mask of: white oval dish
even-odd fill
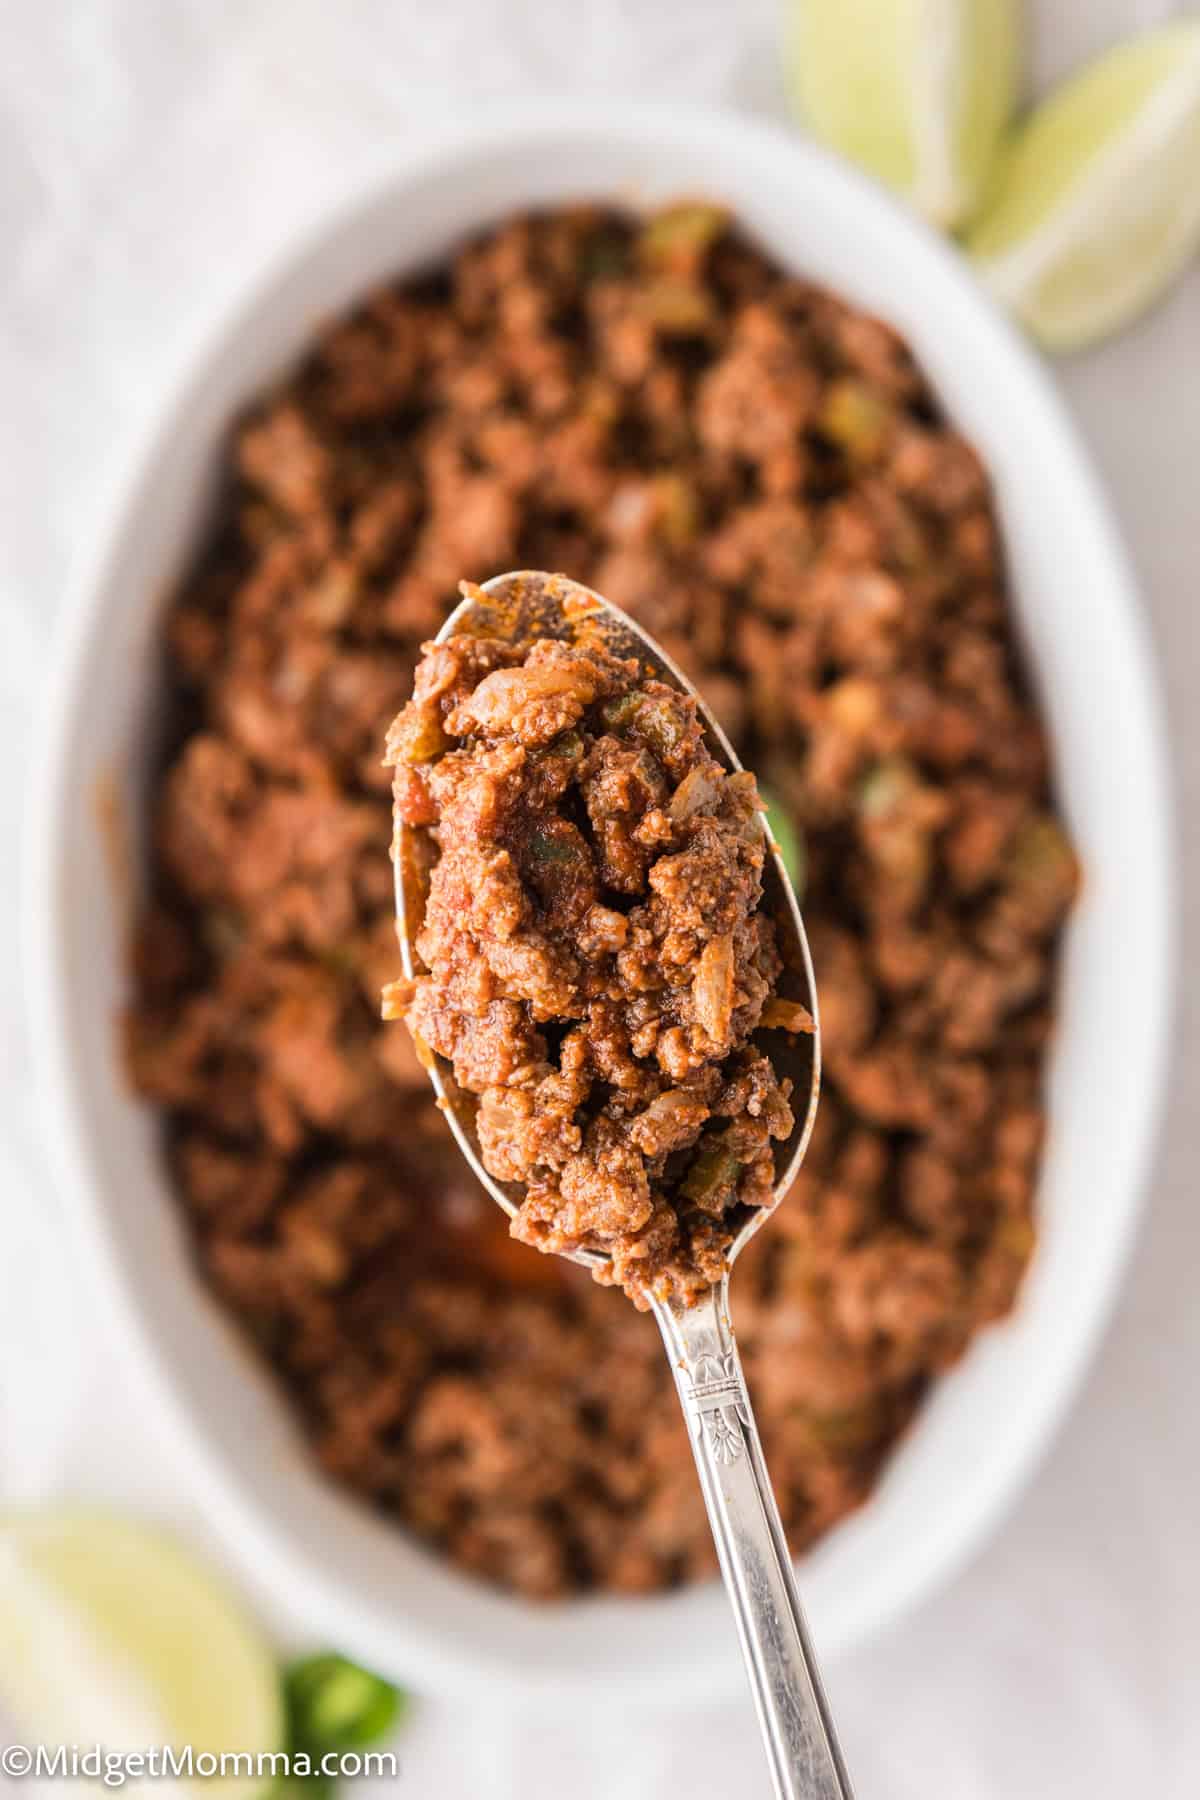
[[[157,684],[156,632],[163,601],[204,524],[224,430],[240,405],[302,348],[314,325],[379,279],[436,261],[467,233],[518,208],[593,196],[650,203],[682,194],[721,197],[777,259],[887,317],[908,338],[951,413],[992,469],[1027,653],[1054,736],[1059,791],[1088,874],[1065,950],[1061,1018],[1050,1077],[1051,1129],[1040,1188],[1041,1246],[1013,1320],[985,1335],[937,1389],[869,1504],[802,1561],[802,1590],[820,1652],[830,1657],[865,1639],[956,1567],[998,1521],[1060,1421],[1110,1309],[1130,1244],[1162,1093],[1171,1006],[1173,858],[1161,714],[1134,583],[1088,463],[1043,368],[981,294],[960,258],[859,176],[799,139],[733,115],[660,107],[555,101],[492,109],[418,151],[371,191],[342,205],[280,263],[261,271],[161,408],[82,586],[69,603],[33,803],[29,901],[31,1009],[49,1142],[78,1244],[108,1297],[161,1424],[231,1551],[305,1616],[311,1634],[425,1690],[574,1697],[593,1706],[698,1700],[732,1690],[743,1678],[724,1597],[716,1585],[644,1600],[603,1599],[541,1609],[476,1586],[318,1477],[278,1393],[197,1281],[146,1109],[129,1096],[115,1052],[114,1017],[124,994],[124,910],[94,811],[95,772],[112,772],[129,811],[139,809]]]

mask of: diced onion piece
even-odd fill
[[[707,1035],[716,1043],[722,1043],[727,1036],[732,1016],[735,973],[732,936],[724,934],[708,942],[700,956],[692,988],[696,1019]]]

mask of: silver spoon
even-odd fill
[[[652,1306],[674,1373],[726,1586],[731,1602],[778,1800],[852,1800],[852,1793],[805,1625],[789,1554],[740,1363],[729,1311],[729,1270],[770,1212],[756,1207],[736,1234],[723,1280],[691,1307],[656,1300]],[[525,571],[498,576],[453,610],[438,634],[438,643],[457,633],[524,642],[540,637],[596,642],[620,657],[636,657],[650,675],[695,698],[712,753],[731,772],[742,766],[701,696],[659,646],[623,611],[564,576]],[[763,868],[763,903],[774,916],[784,967],[780,990],[808,1006],[815,1024],[811,1038],[771,1030],[757,1034],[778,1075],[792,1080],[795,1123],[790,1139],[776,1146],[774,1199],[781,1200],[797,1174],[813,1127],[819,1087],[820,1047],[816,994],[808,946],[794,891],[763,819],[770,850]],[[482,1164],[474,1122],[475,1098],[458,1088],[448,1061],[432,1056],[429,1073],[441,1107],[476,1178],[511,1217],[524,1198],[520,1184],[497,1182]],[[411,837],[397,816],[394,848],[398,931],[405,974],[412,979],[419,969],[412,944],[423,918],[424,888]],[[581,1249],[571,1258],[590,1267],[604,1262],[601,1253]]]

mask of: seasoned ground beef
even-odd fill
[[[546,638],[517,646],[471,635],[425,644],[410,700],[387,735],[398,824],[428,838],[429,886],[415,946],[426,972],[386,990],[385,1016],[406,1017],[419,1053],[431,1051],[451,1063],[458,1088],[480,1097],[475,1122],[483,1165],[493,1177],[525,1188],[512,1233],[545,1253],[600,1252],[597,1279],[620,1284],[643,1310],[656,1298],[689,1304],[721,1278],[738,1225],[774,1198],[773,1142],[791,1133],[790,1082],[780,1083],[752,1036],[763,1022],[811,1031],[806,1010],[772,993],[783,967],[761,892],[765,842],[754,775],[725,772],[707,746],[695,701],[588,641],[582,616],[573,644]]]
[[[168,616],[172,728],[154,798],[152,863],[126,1038],[136,1084],[167,1119],[170,1165],[203,1273],[286,1383],[322,1465],[468,1570],[529,1595],[651,1590],[709,1573],[714,1551],[655,1326],[564,1259],[533,1256],[466,1174],[405,1031],[379,1022],[379,989],[397,975],[383,730],[409,694],[420,644],[440,628],[459,580],[514,567],[566,569],[635,614],[692,676],[801,838],[827,1063],[819,1120],[800,1181],[737,1266],[738,1336],[790,1541],[803,1547],[864,1498],[931,1380],[1012,1304],[1031,1253],[1056,937],[1077,883],[1074,859],[1053,811],[1044,734],[1018,670],[995,517],[985,474],[892,330],[778,268],[707,207],[687,206],[642,224],[593,208],[514,220],[480,237],[434,275],[383,289],[325,332],[301,367],[258,402],[232,435],[220,513]]]

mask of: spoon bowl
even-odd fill
[[[659,680],[695,701],[709,750],[728,773],[741,771],[743,766],[705,700],[664,650],[629,615],[590,589],[561,574],[517,570],[496,577],[462,599],[446,619],[434,641],[439,644],[456,635],[480,636],[518,644],[546,638],[600,647],[618,658],[636,658],[647,678]],[[773,918],[783,970],[777,985],[781,996],[802,1002],[814,1021],[811,1035],[761,1028],[753,1036],[780,1078],[791,1080],[794,1125],[787,1139],[775,1143],[774,1201],[778,1203],[791,1187],[802,1162],[815,1121],[820,1081],[820,1030],[816,989],[807,939],[796,895],[763,813],[760,817],[767,845],[762,882],[762,905]],[[525,1197],[520,1184],[496,1180],[483,1165],[475,1123],[476,1099],[458,1086],[449,1061],[429,1051],[427,1067],[440,1106],[475,1177],[511,1218]],[[413,980],[421,968],[414,944],[424,910],[424,872],[411,835],[397,814],[393,849],[397,927],[405,976]],[[730,1265],[771,1214],[771,1208],[749,1207],[727,1254]],[[608,1260],[602,1253],[580,1248],[570,1259],[594,1268]]]

